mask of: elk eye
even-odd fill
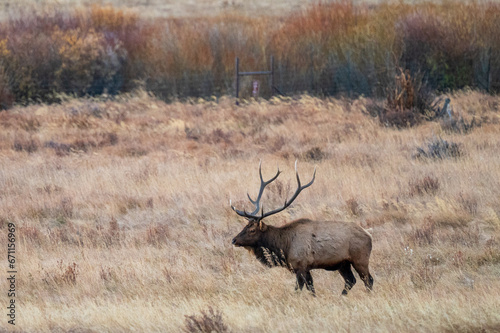
[[[256,231],[256,229],[252,229],[251,231],[250,229],[250,233],[255,233]]]

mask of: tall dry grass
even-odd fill
[[[246,103],[236,108],[229,99],[167,104],[142,92],[111,99],[70,99],[60,104],[19,107],[0,113],[0,230],[5,231],[7,222],[16,222],[18,239],[18,331],[181,331],[201,327],[240,332],[287,332],[334,331],[383,332],[389,331],[494,332],[500,328],[499,238],[500,234],[500,176],[498,98],[468,91],[451,94],[453,110],[465,118],[480,117],[482,125],[465,134],[448,131],[437,121],[402,130],[385,127],[366,114],[368,99],[318,99],[307,96]],[[318,169],[315,184],[301,194],[292,207],[267,221],[277,226],[298,217],[345,220],[372,229],[374,244],[370,266],[375,279],[374,292],[368,295],[358,283],[347,298],[339,296],[344,282],[336,272],[313,271],[318,297],[294,291],[294,276],[283,269],[267,269],[242,249],[231,247],[231,240],[245,224],[229,207],[229,198],[240,208],[248,205],[245,193],[255,194],[258,184],[257,165],[261,158],[265,175],[274,172],[277,163],[284,172],[263,198],[265,208],[279,205],[294,188],[293,163],[298,158],[300,174],[307,178],[316,164]],[[462,155],[448,158],[414,158],[418,148],[424,149],[438,138],[459,145]],[[6,279],[0,279],[0,290],[6,290]],[[1,293],[0,302],[6,304],[6,293]]]

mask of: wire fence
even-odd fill
[[[166,101],[183,100],[190,98],[217,98],[225,95],[235,96],[236,92],[235,71],[220,72],[212,71],[187,71],[173,75],[161,74],[134,79],[128,77],[125,68],[115,71],[113,75],[101,75],[97,70],[92,78],[82,81],[81,77],[67,76],[62,80],[53,80],[50,71],[44,71],[37,74],[32,87],[21,87],[27,92],[13,90],[16,102],[58,102],[61,93],[77,96],[93,96],[103,94],[113,95],[141,88]],[[246,99],[255,96],[254,85],[258,85],[258,98],[269,98],[274,95],[292,96],[305,93],[316,96],[346,96],[352,98],[362,95],[368,97],[385,97],[389,88],[393,86],[395,77],[398,72],[398,65],[392,64],[379,68],[367,66],[363,69],[351,62],[335,63],[318,70],[313,67],[307,68],[293,68],[277,61],[273,68],[273,77],[262,75],[246,75],[239,78],[239,98]],[[500,71],[495,67],[478,65],[472,66],[469,82],[470,87],[494,92],[500,88]],[[433,90],[437,85],[436,78],[424,73],[419,79]],[[0,93],[0,104],[5,97]],[[416,69],[413,73],[419,73]]]

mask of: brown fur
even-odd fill
[[[261,221],[250,220],[248,224],[233,240],[234,246],[242,246],[253,251],[259,261],[269,266],[285,266],[297,275],[297,288],[302,289],[304,284],[314,294],[314,289],[312,277],[310,273],[312,269],[338,270],[346,282],[342,294],[346,295],[356,282],[355,278],[351,270],[351,265],[355,268],[368,290],[372,289],[373,279],[369,272],[369,259],[372,247],[372,239],[369,233],[359,226],[353,223],[333,221],[317,221],[306,219],[299,219],[281,227],[275,227],[265,224]]]

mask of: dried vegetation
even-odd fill
[[[385,97],[389,91],[389,104],[383,114],[383,122],[399,127],[411,126],[432,113],[427,104],[430,90],[446,91],[474,87],[490,92],[500,92],[500,40],[497,35],[500,28],[500,5],[492,1],[446,1],[435,4],[431,2],[392,2],[370,3],[347,1],[314,2],[301,11],[279,11],[277,15],[258,15],[236,10],[234,4],[248,1],[224,1],[230,9],[194,18],[164,17],[146,17],[143,11],[132,11],[123,8],[126,3],[115,1],[116,6],[102,5],[103,1],[85,1],[82,7],[63,8],[60,2],[47,8],[40,5],[49,0],[39,0],[39,6],[15,5],[0,23],[0,109],[11,107],[13,103],[58,102],[67,94],[79,96],[124,93],[142,87],[163,99],[174,100],[178,98],[220,96],[234,93],[234,57],[239,57],[243,71],[263,70],[270,67],[270,57],[275,56],[275,88],[287,95],[304,92],[324,96],[370,96]],[[254,79],[261,80],[260,96],[269,97],[271,90],[264,77],[247,77],[242,80],[241,96],[251,96],[251,84]],[[160,6],[165,1],[147,0],[140,5]],[[203,7],[202,2],[196,2],[196,8]]]
[[[27,331],[159,331],[226,331],[249,332],[331,331],[334,326],[340,331],[496,331],[500,326],[500,210],[500,128],[498,122],[498,98],[466,90],[450,95],[454,111],[469,120],[474,115],[483,125],[465,134],[445,131],[438,120],[403,129],[381,126],[378,120],[366,115],[367,99],[274,98],[268,102],[244,102],[239,108],[228,98],[167,104],[140,91],[112,99],[102,98],[70,99],[60,104],[17,107],[0,113],[0,231],[11,221],[18,225],[19,287],[23,304],[18,326]],[[344,285],[332,272],[313,271],[320,298],[292,291],[294,276],[282,269],[267,269],[245,251],[233,248],[230,242],[244,224],[229,208],[229,199],[244,208],[247,191],[254,196],[259,158],[263,160],[263,174],[273,172],[277,163],[285,173],[263,199],[265,207],[279,206],[294,187],[293,162],[297,157],[304,172],[318,166],[316,183],[289,210],[268,220],[278,226],[286,220],[302,217],[347,220],[371,229],[374,241],[371,263],[376,284],[371,295],[356,287],[347,298],[339,296]],[[434,158],[430,145],[426,158],[413,159],[416,150],[436,138],[457,144],[464,153],[455,158]],[[6,294],[0,295],[1,304],[6,303]]]

